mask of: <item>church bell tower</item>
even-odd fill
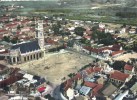
[[[38,41],[40,48],[44,50],[44,47],[45,43],[44,38],[43,25],[43,20],[39,20],[34,23],[36,23],[36,27],[37,31],[35,36],[36,38],[37,40],[38,38]]]

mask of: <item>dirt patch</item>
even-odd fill
[[[78,54],[79,53],[67,52],[65,53],[60,53],[62,54],[57,53],[51,54],[46,54],[45,57],[39,60],[37,60],[26,63],[18,65],[11,66],[14,67],[18,67],[28,72],[29,73],[39,75],[44,77],[48,80],[56,84],[60,84],[61,83],[61,79],[65,77],[67,77],[64,79],[67,79],[68,74],[77,72],[80,68],[92,62],[94,58],[86,56]]]

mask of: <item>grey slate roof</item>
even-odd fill
[[[30,52],[35,50],[39,50],[40,48],[40,47],[37,40],[33,41],[32,41],[20,44],[14,45],[11,47],[11,50],[18,49],[20,48],[20,52],[23,53]]]

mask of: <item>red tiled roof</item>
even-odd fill
[[[7,24],[6,27],[12,27],[17,26],[17,23],[13,23],[15,24]]]
[[[39,92],[44,92],[46,88],[45,87],[41,87],[39,88],[38,89]]]
[[[89,74],[92,74],[90,73],[94,72],[93,67],[89,67],[91,68],[87,68],[85,71]]]
[[[82,79],[82,75],[79,73],[78,73],[73,77],[73,81],[74,80]]]
[[[7,30],[3,29],[2,30],[1,28],[0,33],[5,32],[7,32]]]
[[[94,47],[91,51],[91,52],[98,53],[102,52],[102,50],[95,48]]]
[[[99,49],[101,49],[101,51],[107,50],[111,50],[113,48],[109,47],[104,47]]]
[[[23,78],[23,75],[18,73],[18,71],[21,69],[17,68],[12,68],[11,67],[12,71],[9,75],[11,76],[6,79],[0,82],[0,88],[1,88],[14,83],[19,80]]]
[[[70,79],[66,81],[65,80],[64,85],[65,85],[64,90],[67,91],[69,87],[70,88],[72,85],[72,80]]]
[[[16,23],[17,25],[19,22],[20,21],[15,21],[15,20],[11,22],[14,24]]]
[[[124,52],[124,50],[118,50],[120,51],[115,51],[111,53],[111,56],[116,56],[114,55],[120,54]]]
[[[84,46],[83,48],[87,50],[95,53],[99,53],[105,50],[111,50],[113,48],[109,47],[97,48],[93,48],[89,46]]]
[[[69,87],[71,87],[72,84],[74,80],[82,79],[82,76],[80,72],[76,74],[73,78],[68,80],[64,82],[64,88],[65,92]],[[101,70],[101,68],[97,67],[92,68],[94,67],[89,67],[91,68],[86,68],[88,69],[84,70],[85,71],[89,74],[91,74],[93,72],[100,72]],[[88,83],[85,84],[88,85]],[[92,85],[93,85],[93,84],[92,83]]]
[[[51,44],[55,44],[58,43],[53,40],[51,39],[46,39],[46,43]]]
[[[101,52],[99,49],[90,47],[91,46],[84,46],[83,48],[87,50],[92,52],[97,53]]]
[[[9,19],[8,17],[2,17],[1,19],[0,17],[0,21],[10,20]]]
[[[69,79],[64,82],[64,89],[65,91],[72,86],[73,81],[75,80],[82,79],[82,77],[80,73],[78,73],[71,79]]]
[[[4,87],[8,85],[10,85],[23,78],[23,76],[21,75],[11,75],[9,78],[4,80],[0,82],[0,88]]]
[[[94,72],[100,72],[102,68],[98,67],[94,67]]]
[[[22,23],[22,24],[30,22],[30,20],[24,20],[20,22]]]
[[[92,82],[85,81],[84,84],[84,85],[93,89],[94,88],[98,85],[97,84]]]
[[[98,96],[99,95],[98,91],[99,93],[99,89],[100,91],[103,87],[103,85],[101,84],[97,84],[97,86],[92,90],[93,92],[92,91],[92,96]]]
[[[127,77],[128,79],[129,75],[130,74],[126,74],[119,71],[114,71],[114,72],[110,74],[110,78],[122,81],[125,81]]]
[[[115,43],[112,47],[112,50],[115,51],[119,51],[121,46],[116,44]]]
[[[92,47],[88,46],[84,46],[83,48],[89,51],[93,50],[92,49]]]
[[[133,67],[133,66],[126,64],[124,67],[125,71],[126,70],[132,71]]]

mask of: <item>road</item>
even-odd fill
[[[66,99],[61,96],[60,88],[60,85],[57,85],[54,89],[52,96],[56,99],[54,100],[68,100]]]
[[[97,59],[88,54],[84,53],[80,51],[75,50],[71,48],[66,48],[65,50],[72,52],[74,52],[85,56],[93,58],[94,60]]]

